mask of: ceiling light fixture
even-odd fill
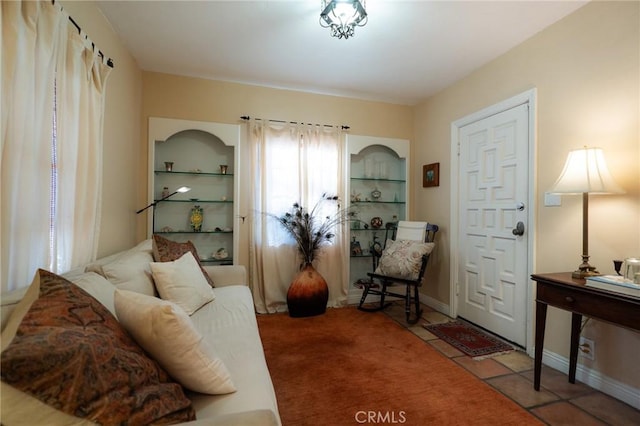
[[[332,37],[343,38],[347,39],[354,36],[355,26],[364,26],[368,21],[368,17],[365,8],[365,0],[322,0],[322,4],[320,18],[320,25],[324,28],[330,28]]]

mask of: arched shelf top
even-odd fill
[[[408,158],[410,149],[409,140],[366,136],[354,135],[346,135],[349,154],[353,154],[357,155],[362,153],[363,150],[373,146],[378,146],[394,152],[399,158]]]
[[[149,119],[149,139],[154,142],[159,141],[164,141],[180,133],[187,131],[201,131],[212,135],[228,146],[237,146],[240,139],[240,125],[227,124],[199,121],[151,117]]]

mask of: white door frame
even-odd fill
[[[451,185],[450,228],[450,317],[457,318],[459,281],[458,273],[459,257],[458,237],[459,215],[459,150],[458,146],[460,129],[467,125],[523,104],[528,104],[529,135],[528,162],[529,189],[527,215],[528,250],[527,269],[527,278],[533,273],[533,266],[535,262],[535,239],[536,183],[536,127],[536,100],[537,90],[534,88],[457,120],[451,123],[451,149],[450,158],[451,162],[450,173]],[[531,356],[533,349],[533,305],[535,289],[529,278],[526,305],[526,350]]]

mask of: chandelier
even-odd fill
[[[355,26],[365,26],[368,20],[365,8],[365,0],[322,0],[322,11],[320,15],[320,25],[325,28],[330,28],[331,35],[340,39],[354,36]]]

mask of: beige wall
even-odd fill
[[[415,136],[413,167],[414,181],[419,182],[422,163],[441,162],[440,188],[415,188],[414,198],[418,216],[442,225],[437,258],[429,271],[428,282],[438,284],[425,290],[426,294],[449,305],[449,275],[450,195],[452,184],[450,177],[450,126],[453,121],[530,89],[537,88],[537,125],[535,185],[535,214],[537,225],[533,231],[536,244],[534,272],[572,271],[580,263],[581,241],[581,197],[563,196],[561,207],[543,207],[544,194],[560,173],[569,150],[585,145],[602,147],[615,179],[628,192],[620,196],[592,196],[590,203],[590,261],[604,273],[613,274],[612,260],[640,254],[640,108],[640,2],[595,2],[589,4],[416,107],[414,112]],[[596,361],[588,365],[615,379],[638,388],[640,381],[640,370],[637,366],[637,355],[640,351],[640,334],[592,321],[586,327],[583,334],[596,340]],[[569,314],[551,308],[548,317],[548,329],[545,348],[568,357]]]
[[[98,256],[101,257],[133,246],[136,241],[136,224],[135,211],[139,208],[140,200],[138,196],[139,159],[142,151],[140,143],[141,137],[140,121],[142,82],[142,73],[136,62],[93,2],[62,1],[62,6],[89,36],[100,50],[113,59],[115,65],[107,80],[106,93],[104,128],[102,208]]]
[[[349,133],[353,134],[405,139],[412,140],[413,120],[412,107],[373,102],[232,83],[149,72],[143,72],[143,104],[142,108],[143,144],[144,153],[139,163],[139,181],[147,183],[147,133],[148,117],[161,117],[234,124],[242,124],[241,116],[247,115],[258,118],[327,124],[350,125]],[[239,231],[240,245],[237,263],[248,265],[248,221]],[[242,216],[249,216],[248,197],[251,192],[247,182],[241,183],[239,209]],[[146,236],[146,218],[140,217],[136,235],[140,241]],[[139,193],[139,204],[143,206],[148,194],[146,187]]]

